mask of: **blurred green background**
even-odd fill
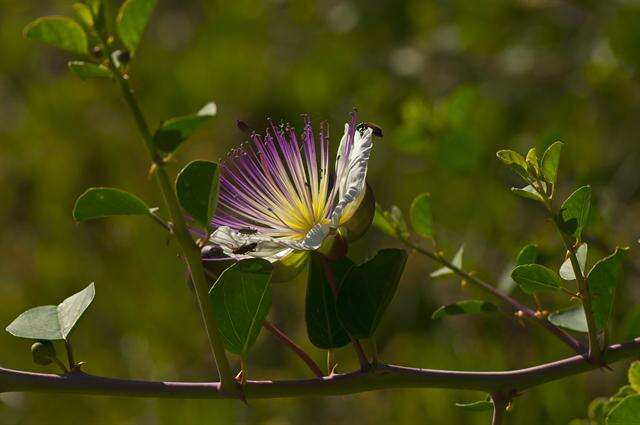
[[[466,266],[490,282],[502,282],[521,245],[538,242],[544,263],[555,268],[563,261],[559,240],[538,205],[510,194],[507,188],[519,182],[494,157],[500,147],[543,149],[558,138],[566,143],[561,167],[560,194],[565,197],[576,185],[593,184],[596,205],[589,230],[592,261],[617,244],[634,246],[640,234],[640,83],[640,3],[634,1],[486,0],[467,1],[383,0],[276,0],[196,1],[160,0],[133,66],[133,84],[150,122],[193,111],[212,99],[218,104],[218,116],[179,151],[171,167],[174,171],[193,158],[217,159],[245,138],[234,125],[240,118],[259,130],[268,116],[301,125],[300,113],[331,123],[335,143],[351,108],[357,105],[362,119],[380,124],[386,136],[377,142],[368,178],[381,205],[397,204],[406,211],[414,195],[427,190],[433,195],[437,240],[450,256],[463,241],[466,245]],[[80,81],[66,70],[67,55],[22,38],[21,30],[29,21],[45,14],[71,14],[71,1],[0,0],[0,287],[2,327],[28,307],[56,303],[95,280],[98,296],[73,337],[76,354],[88,372],[113,376],[171,380],[214,380],[205,337],[174,246],[149,219],[110,219],[76,226],[70,214],[75,198],[89,186],[115,186],[135,192],[155,206],[161,201],[154,181],[147,178],[147,155],[115,86],[107,81]],[[400,390],[345,397],[239,402],[166,400],[27,394],[0,395],[1,424],[165,424],[236,423],[487,424],[489,413],[469,413],[456,408],[453,403],[481,399],[484,394],[447,390]],[[492,370],[526,367],[570,355],[566,347],[541,330],[501,316],[449,318],[433,322],[429,316],[441,304],[482,295],[453,278],[434,281],[427,275],[437,266],[413,254],[397,294],[377,336],[383,361],[433,368]],[[624,380],[625,364],[615,364],[612,372],[596,372],[529,390],[515,401],[510,417],[513,424],[561,424],[585,415],[588,402],[595,396],[611,394]],[[304,365],[263,331],[249,359],[251,379],[308,377]],[[308,343],[304,323],[304,284],[276,286],[271,318],[324,363],[324,354]],[[637,254],[633,250],[627,268],[627,281],[618,294],[613,337],[616,341],[635,331],[624,324],[640,298]],[[1,366],[49,371],[31,363],[28,342],[1,332]],[[350,250],[357,260],[395,242],[373,230]],[[356,366],[350,348],[336,353],[342,371]],[[566,298],[544,297],[547,308],[566,306]]]

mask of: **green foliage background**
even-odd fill
[[[565,142],[559,185],[563,198],[579,185],[592,184],[596,203],[589,228],[591,259],[617,244],[633,245],[640,234],[640,165],[639,4],[629,1],[492,0],[462,1],[384,0],[372,1],[300,0],[160,1],[133,65],[134,85],[150,122],[193,111],[213,98],[219,115],[176,154],[174,170],[195,158],[216,160],[245,138],[234,126],[238,117],[260,130],[267,116],[300,124],[299,113],[310,113],[315,121],[329,120],[336,143],[350,108],[357,105],[361,118],[379,124],[386,136],[376,144],[369,180],[380,203],[408,209],[414,194],[431,192],[438,240],[451,256],[462,241],[466,243],[466,265],[491,282],[501,282],[522,245],[538,242],[546,265],[556,269],[562,262],[559,240],[538,205],[512,195],[507,188],[518,180],[495,159],[494,152],[502,147],[543,149],[558,138]],[[39,15],[71,13],[71,1],[0,1],[0,300],[0,324],[7,324],[27,307],[56,303],[95,280],[97,298],[73,336],[76,354],[90,372],[125,377],[172,380],[213,380],[206,339],[175,248],[151,221],[136,216],[75,225],[70,214],[75,198],[89,186],[116,186],[141,195],[151,206],[161,203],[155,183],[147,178],[147,156],[115,87],[106,81],[82,82],[68,72],[64,54],[21,38],[22,27]],[[486,424],[489,413],[468,413],[452,404],[484,397],[477,393],[437,390],[402,390],[323,399],[249,401],[249,406],[229,401],[136,400],[104,397],[7,394],[0,396],[0,421],[4,424],[74,423],[110,424],[241,423],[295,424],[304,423],[412,424],[416,422]],[[396,296],[379,330],[381,360],[432,368],[493,370],[524,367],[570,355],[565,347],[545,333],[499,316],[430,319],[432,312],[442,304],[479,295],[453,278],[434,281],[427,276],[436,266],[412,254]],[[596,396],[612,394],[625,380],[626,365],[620,364],[611,372],[597,372],[532,389],[516,400],[510,418],[517,424],[566,423],[573,417],[584,417],[588,402]],[[251,378],[289,378],[309,375],[303,364],[263,332],[249,357]],[[324,355],[307,341],[304,323],[304,284],[275,286],[271,319],[307,347],[322,364]],[[627,279],[618,296],[613,338],[624,339],[638,296],[638,261],[628,267]],[[30,362],[29,342],[0,333],[0,363],[6,367],[48,370]],[[374,231],[351,249],[358,259],[394,242]],[[356,366],[349,347],[336,353],[342,371]],[[544,296],[545,305],[562,307],[562,297]]]

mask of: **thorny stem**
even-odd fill
[[[373,369],[310,379],[277,381],[247,381],[243,388],[248,399],[314,396],[331,396],[353,394],[376,390],[399,388],[442,388],[476,390],[491,393],[513,394],[539,385],[601,368],[582,356],[578,355],[553,362],[520,370],[485,372],[454,371],[422,369],[382,364]],[[59,375],[37,373],[0,368],[0,392],[44,392],[139,397],[161,397],[165,398],[204,399],[237,398],[234,394],[221,390],[220,382],[162,382],[131,380],[103,377],[82,373]],[[640,337],[630,342],[609,346],[604,355],[604,361],[609,364],[640,355]]]
[[[338,292],[338,286],[333,271],[330,266],[329,261],[324,255],[320,255],[321,260],[326,277],[332,291],[333,295],[337,298]],[[368,370],[370,368],[370,364],[367,358],[363,348],[359,340],[349,335],[350,339],[358,357],[360,367],[362,371]]]
[[[474,284],[481,289],[510,306],[515,313],[521,312],[525,316],[529,318],[534,322],[548,330],[570,347],[578,354],[584,354],[585,350],[582,343],[544,318],[538,318],[535,311],[506,294],[484,281],[466,272],[430,250],[425,249],[415,244],[408,239],[400,239],[406,246],[448,268],[461,277]]]
[[[323,372],[314,360],[298,345],[292,340],[282,331],[269,321],[265,320],[263,323],[264,328],[271,332],[281,343],[293,351],[301,360],[305,362],[314,375],[319,378],[323,378]]]
[[[109,60],[109,66],[114,75],[124,98],[131,111],[141,136],[150,155],[152,162],[156,167],[156,175],[162,194],[171,217],[173,233],[186,261],[194,283],[195,295],[215,362],[219,373],[223,390],[227,391],[235,395],[239,395],[239,390],[234,381],[224,347],[219,332],[218,326],[211,310],[208,294],[208,285],[200,259],[200,253],[193,240],[188,230],[172,184],[166,171],[161,157],[154,147],[151,133],[128,80],[128,76],[123,75],[114,62],[111,50],[105,41],[105,46]]]

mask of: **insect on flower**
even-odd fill
[[[219,247],[229,258],[240,259],[256,257],[275,262],[296,251],[317,250],[329,234],[352,218],[364,198],[366,190],[366,177],[374,130],[368,126],[357,126],[355,110],[347,124],[338,148],[334,167],[330,168],[329,136],[327,126],[322,124],[316,140],[310,119],[305,116],[302,134],[296,135],[295,129],[289,125],[279,126],[271,123],[264,136],[252,132],[249,142],[232,151],[221,165],[220,187],[218,206],[211,223],[215,231],[211,234],[209,247]]]

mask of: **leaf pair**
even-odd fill
[[[17,317],[6,329],[10,333],[15,336],[24,338],[40,340],[66,340],[74,327],[84,312],[94,299],[95,293],[95,288],[93,283],[81,291],[66,299],[57,306],[51,305],[36,307],[26,311]]]
[[[406,263],[407,255],[405,251],[397,249],[383,249],[372,258],[357,266],[347,258],[336,261],[329,262],[318,253],[312,252],[306,298],[306,314],[307,332],[312,343],[319,348],[328,349],[341,347],[350,342],[349,336],[362,339],[372,337],[396,291],[399,280]],[[332,277],[328,277],[326,273],[331,273]]]

